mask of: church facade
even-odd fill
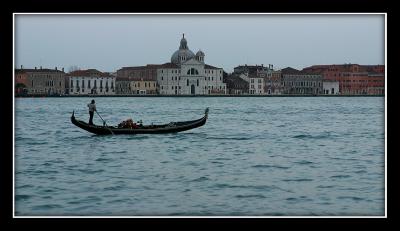
[[[187,47],[187,40],[183,36],[181,40],[179,49],[171,55],[171,62],[160,65],[157,69],[157,90],[159,94],[164,95],[210,95],[215,94],[217,95],[226,94],[227,90],[226,85],[223,81],[223,70],[224,69],[205,64],[204,60],[205,54],[200,50],[195,54]]]

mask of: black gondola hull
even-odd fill
[[[77,120],[74,115],[74,111],[71,117],[71,122],[78,127],[91,133],[99,135],[106,135],[115,134],[113,135],[122,134],[156,134],[175,133],[189,130],[203,126],[206,122],[208,117],[208,109],[206,109],[205,115],[200,119],[191,121],[179,122],[173,122],[168,124],[160,125],[149,125],[138,128],[131,129],[129,128],[120,128],[112,126],[104,126],[90,125],[83,121]]]

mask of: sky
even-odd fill
[[[342,14],[338,15],[326,14],[303,15],[295,14],[275,14],[195,15],[177,14],[169,15],[139,14],[117,15],[104,14],[100,15],[54,14],[49,15],[37,14],[15,14],[15,67],[33,68],[41,66],[45,68],[65,68],[66,72],[75,66],[81,69],[97,69],[101,71],[114,72],[123,67],[151,64],[161,64],[169,62],[173,53],[178,49],[183,32],[190,50],[196,53],[200,48],[205,54],[205,62],[210,65],[223,68],[229,74],[237,65],[274,65],[274,69],[289,67],[300,69],[312,65],[353,63],[366,65],[385,64],[385,15],[363,14]]]

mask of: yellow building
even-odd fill
[[[130,87],[134,95],[135,94],[139,94],[143,95],[150,94],[156,94],[157,85],[156,81],[145,80],[141,80],[139,81],[131,81],[130,83]]]
[[[117,88],[117,94],[124,94],[128,95],[133,94],[157,94],[157,69],[160,65],[153,64],[149,64],[144,66],[123,67],[117,71],[117,82],[116,80]]]

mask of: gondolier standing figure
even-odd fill
[[[96,109],[95,100],[92,100],[90,104],[86,105],[89,107],[89,113],[90,117],[89,122],[90,125],[94,125],[93,122],[94,111],[96,111]]]

